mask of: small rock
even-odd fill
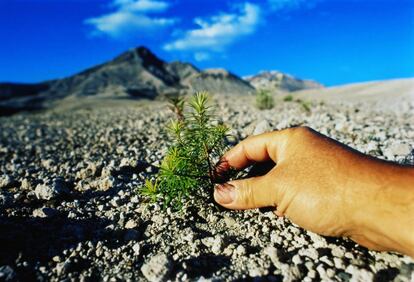
[[[104,191],[106,191],[114,187],[116,181],[114,177],[112,176],[108,176],[99,181],[99,185],[98,186],[99,190]]]
[[[111,203],[114,208],[115,207],[119,207],[122,203],[122,199],[120,197],[116,196],[111,200]]]
[[[171,261],[168,258],[165,254],[157,254],[144,263],[141,268],[141,271],[147,280],[152,281],[165,281],[171,269],[172,265]]]
[[[232,228],[236,223],[236,221],[232,218],[228,216],[224,216],[224,221],[226,225],[228,228]]]
[[[364,269],[360,269],[353,265],[349,265],[345,270],[348,274],[349,272],[352,276],[352,281],[373,281],[374,275],[373,273],[368,271]]]
[[[128,158],[123,158],[120,163],[120,167],[128,166],[132,167],[136,167],[138,163],[137,160]]]
[[[56,215],[57,211],[55,209],[47,207],[42,207],[44,208],[39,208],[34,210],[33,212],[33,216],[36,217],[44,218],[48,217],[52,217]]]
[[[106,166],[108,167],[104,167],[102,170],[101,175],[103,177],[107,177],[112,176],[112,174],[116,171],[114,167],[110,166]]]
[[[215,236],[217,237],[208,237],[201,239],[201,241],[206,247],[210,248],[213,253],[215,254],[219,254],[221,251],[223,247],[223,239],[219,236]]]
[[[8,188],[12,185],[14,181],[12,177],[6,174],[0,176],[0,189],[4,188]]]
[[[282,236],[279,235],[279,234],[274,231],[272,231],[270,235],[270,241],[274,243],[281,244],[283,240]]]
[[[7,265],[3,265],[5,266],[0,266],[0,280],[3,281],[15,281],[16,277],[16,273],[15,273],[14,269]]]
[[[211,222],[212,223],[217,223],[219,219],[220,218],[214,215],[209,214],[207,218],[207,220]]]
[[[137,196],[133,196],[132,198],[131,196],[130,202],[133,203],[139,203],[139,198]]]
[[[385,153],[388,155],[397,156],[405,156],[410,154],[411,150],[411,148],[409,144],[399,143],[394,143],[396,144],[392,144]]]
[[[43,184],[38,184],[35,189],[35,195],[38,199],[43,200],[51,200],[51,199],[66,193],[68,193],[68,188],[67,184],[64,180],[60,178],[56,178],[53,182],[52,184],[47,184],[49,185]]]
[[[335,248],[332,248],[331,252],[334,257],[341,258],[344,256],[345,252],[346,251],[342,248],[338,247],[333,247]]]
[[[280,263],[277,252],[277,250],[276,248],[272,246],[269,246],[264,249],[264,253],[269,256],[269,257],[274,265],[277,267]]]
[[[292,262],[297,265],[301,264],[302,262],[302,260],[299,255],[294,255],[292,259]]]
[[[315,261],[318,259],[318,251],[314,248],[309,248],[307,249],[306,249],[302,251],[303,255],[308,257]]]
[[[128,229],[132,229],[136,227],[137,227],[137,223],[133,220],[128,220],[126,224],[125,223],[125,228]]]
[[[341,258],[335,257],[333,259],[335,267],[335,268],[340,269],[344,269],[344,264]]]
[[[25,179],[22,180],[21,184],[21,188],[24,190],[31,190],[32,187],[30,182],[29,180],[25,178]]]
[[[246,250],[244,246],[243,245],[239,245],[236,249],[234,253],[238,256],[244,256],[246,254]]]
[[[54,168],[55,164],[54,166],[54,161],[51,159],[43,159],[42,161],[41,159],[41,163],[43,167],[49,170],[50,169]]]
[[[85,179],[90,177],[98,175],[97,174],[98,168],[96,164],[94,163],[89,163],[87,167],[83,169],[82,169],[76,173],[76,178],[81,179]]]
[[[132,249],[134,253],[134,255],[138,256],[140,253],[140,247],[139,243],[135,243],[132,247]]]

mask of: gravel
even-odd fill
[[[188,199],[179,213],[164,209],[157,203],[150,203],[136,193],[146,178],[154,176],[155,171],[146,163],[160,163],[168,142],[162,129],[171,117],[164,105],[158,102],[128,102],[115,107],[80,108],[69,111],[51,111],[0,118],[0,257],[0,280],[48,280],[159,281],[163,280],[184,281],[190,280],[321,281],[341,280],[352,281],[412,281],[414,277],[414,261],[409,257],[394,253],[369,251],[347,239],[323,237],[302,229],[283,218],[278,218],[269,210],[231,211],[222,209],[210,201],[209,197]],[[223,121],[231,126],[235,142],[255,133],[297,125],[308,125],[363,152],[380,158],[414,165],[414,105],[408,105],[405,112],[381,112],[367,104],[313,104],[309,113],[297,102],[278,102],[273,110],[257,111],[253,99],[229,99],[223,98],[217,107]]]

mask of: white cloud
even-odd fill
[[[92,33],[94,35],[105,35],[115,39],[119,39],[145,35],[172,25],[178,21],[174,18],[156,17],[147,15],[150,13],[157,13],[165,11],[169,8],[169,4],[163,1],[147,0],[114,0],[111,6],[117,9],[113,12],[85,20],[85,24],[92,26],[94,29]]]
[[[204,50],[215,51],[222,51],[227,47],[239,39],[256,31],[258,25],[260,21],[261,10],[259,6],[249,3],[239,6],[237,13],[221,13],[206,19],[198,18],[194,19],[194,23],[199,27],[185,32],[182,37],[163,46],[165,50],[174,51],[174,50],[183,51],[195,51],[199,53],[199,55],[195,57],[207,59],[206,55],[200,55]]]
[[[194,55],[194,59],[199,62],[209,60],[211,58],[211,54],[207,52],[196,52]]]
[[[147,0],[114,0],[113,5],[114,6],[118,7],[123,10],[138,12],[160,12],[164,11],[168,9],[169,5],[168,3],[163,1]]]

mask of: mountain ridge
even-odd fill
[[[159,58],[149,49],[143,46],[139,46],[128,50],[110,60],[83,70],[73,75],[58,79],[54,79],[37,83],[0,83],[0,115],[11,114],[23,110],[33,110],[52,107],[55,102],[68,97],[103,96],[113,96],[127,98],[140,98],[155,99],[166,96],[191,93],[197,91],[208,91],[215,94],[242,95],[249,95],[255,93],[256,89],[250,82],[224,69],[200,69],[190,63],[177,61],[167,62]]]

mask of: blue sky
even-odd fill
[[[242,1],[206,0],[8,0],[0,0],[0,81],[34,82],[68,76],[99,63],[105,62],[127,49],[141,45],[147,46],[166,61],[181,60],[190,62],[201,68],[223,67],[239,75],[248,75],[264,70],[279,70],[303,78],[314,79],[328,86],[354,82],[409,77],[414,77],[414,0],[250,0]]]

